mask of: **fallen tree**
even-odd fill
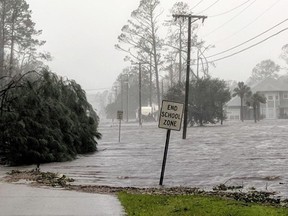
[[[0,123],[0,153],[1,157],[4,162],[12,165],[31,164],[37,164],[58,161],[65,161],[74,159],[77,154],[89,153],[97,150],[97,139],[101,139],[101,134],[97,131],[99,119],[92,107],[87,101],[85,93],[81,86],[74,81],[66,80],[46,70],[44,70],[39,73],[34,72],[13,81],[13,87],[6,88],[5,93],[0,96],[2,102],[1,106]]]

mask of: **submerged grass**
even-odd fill
[[[288,209],[286,208],[277,207],[254,204],[231,200],[221,198],[212,196],[190,195],[159,195],[137,194],[133,194],[125,192],[120,192],[118,195],[119,199],[124,207],[128,216],[132,215],[149,216],[164,216],[175,215],[179,216],[183,215],[200,216],[288,216]]]

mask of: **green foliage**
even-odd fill
[[[115,104],[116,103],[112,103],[108,104],[105,108],[106,114],[106,118],[109,119],[116,119],[117,108]]]
[[[207,78],[199,79],[194,81],[190,84],[189,101],[189,119],[190,124],[197,124],[201,126],[205,124],[210,123],[214,124],[220,120],[221,120],[221,124],[225,117],[223,107],[225,103],[229,101],[231,97],[230,92],[223,80]]]
[[[164,70],[168,72],[168,76],[171,81],[174,82],[176,81],[176,73],[177,75],[177,81],[180,82],[183,80],[183,71],[187,63],[181,58],[186,54],[182,51],[187,50],[188,38],[187,39],[188,30],[188,23],[186,19],[178,18],[180,19],[176,19],[172,16],[176,14],[187,15],[193,13],[191,9],[187,3],[181,2],[175,2],[170,10],[170,15],[171,19],[166,21],[163,25],[168,27],[167,35],[164,42],[165,46],[165,52],[164,56],[167,67],[164,66]],[[191,24],[191,43],[199,49],[203,46],[203,43],[198,41],[200,40],[197,37],[196,30],[199,26],[196,24]],[[191,64],[192,64],[194,60],[191,60]]]
[[[125,68],[122,73],[118,76],[117,83],[118,85],[114,84],[114,89],[115,93],[114,97],[114,101],[108,104],[105,109],[107,118],[111,119],[115,119],[116,117],[117,110],[121,110],[121,104],[124,112],[124,116],[127,116],[127,104],[128,106],[128,110],[129,118],[135,119],[135,113],[139,106],[139,71],[138,67],[133,67],[129,68]],[[150,88],[149,71],[144,67],[142,68],[141,87],[141,98],[142,106],[146,106],[149,102],[150,97]],[[151,87],[151,91],[155,93],[155,87],[153,84]]]
[[[251,91],[250,88],[249,86],[248,88],[248,86],[243,83],[245,82],[238,82],[238,86],[233,90],[233,94],[232,95],[233,97],[238,96],[241,98],[245,98],[243,97],[246,96]]]
[[[203,125],[209,123],[215,124],[216,122],[221,121],[221,124],[225,117],[223,107],[225,103],[231,99],[230,92],[226,84],[223,80],[207,78],[200,79],[194,80],[190,83],[190,88],[188,106],[188,120],[191,125],[197,124],[202,126]],[[165,95],[165,99],[184,103],[185,88],[183,83],[179,83],[174,86],[168,90],[167,94]]]
[[[243,83],[245,82],[238,82],[238,87],[236,87],[233,91],[232,97],[233,95],[233,97],[238,96],[240,97],[241,105],[240,111],[240,115],[241,121],[244,121],[243,111],[243,107],[244,99],[248,97],[250,94],[251,96],[251,90],[249,86],[248,88],[248,86]]]
[[[154,195],[134,194],[122,193],[117,194],[128,216],[131,215],[141,215],[146,216],[161,215],[165,216],[174,215],[185,215],[218,216],[265,216],[283,216],[288,214],[287,208],[278,208],[267,206],[252,204],[230,200],[227,200],[215,197],[190,195],[174,195],[170,196],[166,195]]]
[[[161,62],[161,54],[163,43],[159,36],[159,28],[158,19],[161,13],[159,10],[160,2],[159,0],[141,0],[138,8],[131,13],[131,19],[128,20],[127,24],[122,27],[121,33],[118,37],[118,44],[115,45],[115,48],[121,51],[124,51],[128,56],[125,57],[125,60],[129,60],[133,62],[149,63],[149,66],[155,75],[156,80],[156,87],[157,103],[160,108],[160,100],[159,73]]]
[[[0,136],[0,152],[7,162],[11,164],[28,164],[71,160],[78,154],[86,153],[96,151],[96,139],[101,138],[101,134],[97,130],[99,119],[86,99],[85,93],[75,81],[64,80],[47,71],[44,71],[36,76],[31,76],[21,82],[21,87],[10,90],[10,103],[6,103],[6,111],[2,113],[0,120],[0,130],[3,132]]]
[[[0,53],[0,76],[6,75],[11,76],[22,73],[24,71],[28,71],[33,69],[37,66],[43,66],[43,63],[39,60],[50,60],[51,58],[50,53],[38,53],[35,48],[45,44],[45,41],[38,40],[37,37],[42,33],[41,29],[40,31],[35,29],[35,23],[31,20],[32,12],[29,8],[29,4],[24,0],[2,0],[0,6],[0,30],[1,34]]]
[[[202,126],[202,125],[210,123],[214,124],[219,121],[221,121],[221,124],[226,117],[225,116],[223,108],[225,103],[227,103],[231,98],[230,92],[226,84],[223,80],[207,78],[200,79],[194,80],[190,83],[189,101],[188,99],[188,122],[192,125],[197,124]],[[170,88],[164,98],[168,100],[184,103],[185,87],[183,83],[178,83]]]
[[[166,94],[165,96],[164,94],[164,98],[171,101],[179,102],[184,103],[185,91],[185,87],[183,83],[180,82],[170,88],[168,90]]]
[[[264,60],[259,63],[253,68],[251,78],[252,81],[255,82],[261,81],[265,79],[266,78],[278,78],[278,73],[280,69],[280,66],[278,65],[273,61],[269,59],[268,60]]]
[[[249,106],[253,107],[253,114],[255,123],[256,123],[258,119],[259,122],[260,110],[260,103],[264,103],[265,105],[266,101],[266,97],[262,94],[261,94],[258,92],[257,92],[253,94],[251,93],[248,97],[246,104]]]

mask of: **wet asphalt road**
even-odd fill
[[[71,191],[67,191],[58,189],[36,188],[21,184],[9,184],[0,182],[0,215],[3,216],[65,216],[117,216],[124,215],[124,211],[116,197],[111,195],[95,194],[83,193]]]

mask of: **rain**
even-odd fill
[[[283,0],[266,1],[246,0],[234,2],[226,0],[210,1],[134,0],[121,1],[65,0],[5,0],[0,3],[0,136],[0,183],[6,181],[8,173],[17,170],[31,170],[56,173],[74,180],[72,185],[90,185],[126,188],[170,188],[177,187],[198,188],[205,191],[212,191],[219,185],[241,187],[240,191],[267,191],[284,200],[288,198],[287,146],[288,134],[288,24],[287,12],[288,2]]]

